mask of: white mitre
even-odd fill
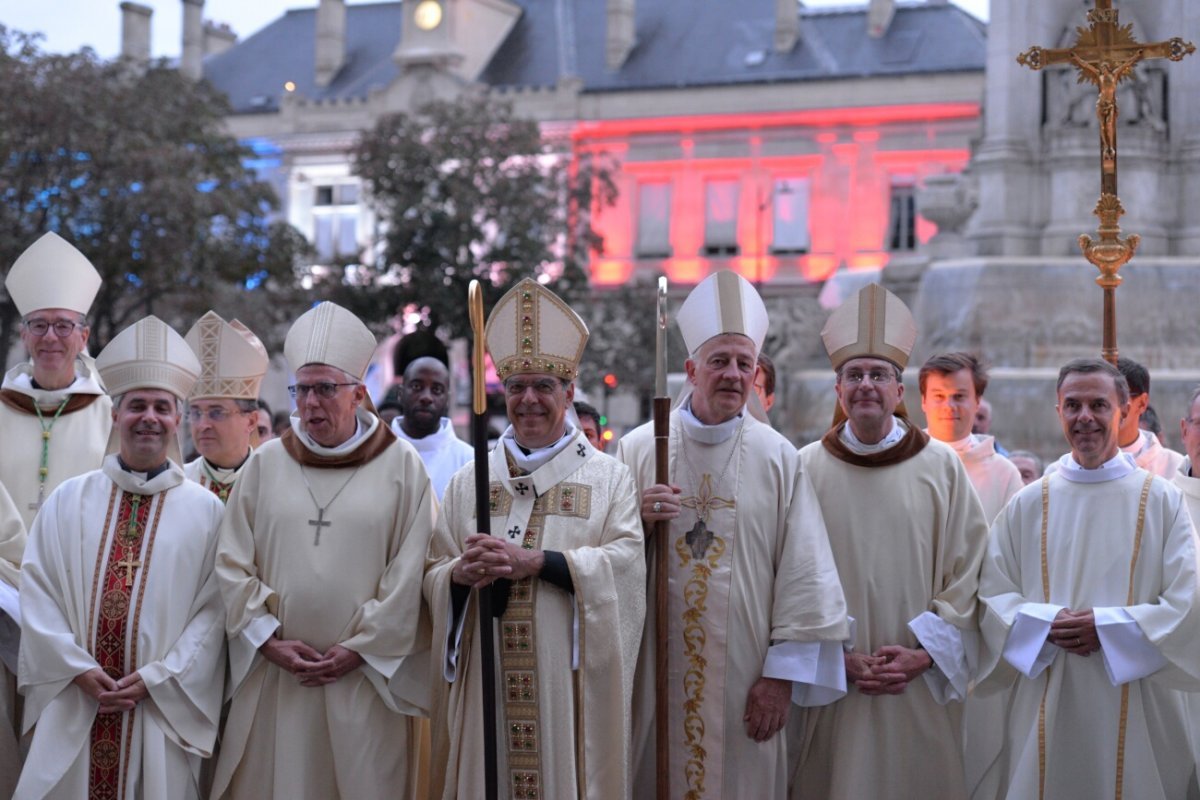
[[[101,277],[88,259],[73,246],[55,233],[49,231],[21,254],[8,273],[4,284],[22,318],[39,309],[61,308],[87,315],[102,283]]]
[[[526,278],[520,281],[499,300],[489,316],[485,329],[485,341],[501,382],[514,374],[552,374],[567,380],[574,380],[589,336],[588,328],[576,312],[552,291],[532,279]]]
[[[154,316],[147,316],[118,334],[95,359],[97,369],[105,385],[114,398],[136,389],[156,389],[168,391],[181,401],[187,398],[201,371],[200,363],[185,340],[174,330]],[[108,453],[119,451],[119,428],[114,424],[108,444]],[[178,464],[182,459],[177,436],[171,443],[168,456]]]
[[[269,355],[259,338],[238,320],[227,322],[210,310],[195,323],[185,336],[185,340],[197,357],[201,368],[200,375],[189,395],[189,399],[222,398],[257,400],[261,383],[269,365]]]
[[[706,278],[694,287],[678,311],[676,319],[689,354],[695,354],[704,343],[713,337],[724,334],[742,334],[754,343],[756,354],[760,352],[767,333],[769,319],[765,305],[752,284],[737,273],[727,270],[720,270]]]
[[[904,370],[915,344],[917,330],[914,318],[906,305],[897,296],[875,283],[870,283],[849,298],[831,314],[820,334],[834,370],[839,370],[844,363],[854,358],[869,357],[887,360]]]
[[[377,345],[375,337],[361,320],[347,309],[330,302],[322,302],[299,317],[289,330],[284,345],[284,355],[293,373],[308,364],[320,364],[336,367],[360,380],[364,379]]]

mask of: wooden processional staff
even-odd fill
[[[1096,110],[1100,131],[1101,161],[1101,194],[1094,213],[1100,220],[1097,241],[1085,233],[1078,238],[1084,257],[1101,271],[1097,281],[1104,293],[1102,357],[1115,365],[1118,357],[1116,326],[1116,289],[1122,281],[1119,271],[1132,258],[1141,238],[1134,233],[1122,239],[1118,218],[1125,213],[1117,192],[1117,88],[1141,61],[1164,58],[1177,61],[1196,51],[1194,45],[1178,37],[1162,42],[1146,44],[1137,42],[1132,34],[1132,24],[1122,26],[1112,0],[1095,0],[1095,8],[1088,12],[1089,27],[1077,27],[1077,39],[1072,47],[1059,49],[1031,48],[1017,57],[1018,63],[1036,70],[1058,64],[1071,64],[1079,70],[1078,82],[1089,81],[1097,86],[1099,93]]]

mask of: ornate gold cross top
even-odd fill
[[[1096,282],[1104,289],[1104,330],[1103,357],[1113,363],[1117,361],[1115,302],[1115,291],[1120,282],[1119,269],[1132,258],[1140,240],[1136,234],[1121,239],[1119,219],[1124,213],[1117,191],[1117,88],[1141,61],[1165,58],[1176,62],[1195,51],[1194,45],[1178,37],[1159,43],[1140,43],[1133,37],[1132,24],[1122,26],[1112,0],[1095,0],[1095,8],[1088,12],[1089,27],[1077,27],[1077,38],[1073,47],[1054,49],[1033,47],[1017,57],[1018,63],[1036,70],[1057,64],[1072,64],[1079,70],[1078,82],[1089,81],[1099,88],[1096,111],[1100,132],[1101,160],[1101,194],[1094,213],[1100,220],[1098,242],[1085,234],[1079,237],[1080,246],[1087,260],[1101,270]]]

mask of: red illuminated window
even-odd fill
[[[670,237],[671,185],[666,182],[653,182],[638,185],[638,199],[637,256],[644,258],[665,258],[671,256]]]
[[[915,187],[907,183],[894,183],[891,188],[888,242],[890,251],[911,251],[917,248],[916,224]]]
[[[719,256],[738,255],[737,233],[737,215],[739,196],[739,181],[735,179],[708,180],[705,184],[705,239],[704,250],[706,255]]]
[[[809,252],[811,244],[809,229],[809,198],[810,192],[809,181],[804,178],[776,178],[773,183],[772,192],[773,214],[773,233],[771,247],[771,252],[777,254],[803,254]]]

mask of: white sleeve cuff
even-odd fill
[[[467,601],[463,606],[462,612],[456,618],[454,614],[453,602],[448,603],[447,616],[447,624],[448,634],[445,653],[445,659],[443,665],[443,677],[448,682],[454,682],[457,675],[457,662],[466,615],[466,610],[471,601],[469,596]]]
[[[847,615],[848,629],[848,638],[842,643],[844,652],[849,652],[853,651],[856,642],[857,626],[857,621],[854,617]]]
[[[784,641],[769,647],[762,670],[762,677],[792,681],[792,702],[797,705],[809,707],[826,705],[843,697],[846,693],[846,683],[844,653],[841,641],[816,641],[804,642]]]
[[[1108,677],[1114,687],[1149,676],[1166,666],[1168,662],[1159,650],[1146,637],[1136,622],[1123,608],[1093,608],[1097,631],[1101,645],[1101,653]]]
[[[571,667],[572,671],[577,671],[579,667],[579,611],[576,596],[573,591],[571,594],[572,616],[572,654]]]
[[[428,716],[429,698],[430,691],[426,677],[428,673],[424,670],[401,669],[405,666],[406,658],[385,658],[359,653],[364,662],[360,668],[368,681],[375,689],[389,709],[402,714],[421,717]],[[414,679],[420,675],[420,680]]]
[[[1026,677],[1036,678],[1054,659],[1061,650],[1046,641],[1052,621],[1064,607],[1059,605],[1038,603],[1026,603],[1019,607],[1003,651],[1004,659]]]
[[[926,611],[908,623],[908,627],[931,658],[934,667],[924,673],[925,682],[936,702],[942,705],[952,701],[963,702],[966,698],[971,677],[976,665],[978,650],[978,632],[963,631],[943,620],[934,613]]]
[[[274,615],[264,614],[247,625],[240,634],[230,640],[228,653],[231,678],[226,689],[226,700],[230,697],[250,672],[259,654],[259,649],[275,632],[281,625]]]

